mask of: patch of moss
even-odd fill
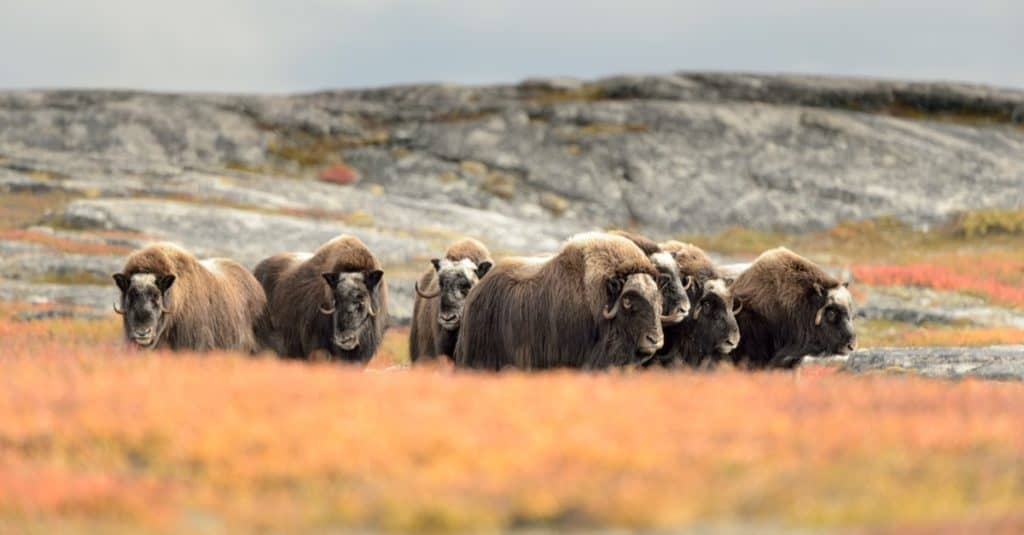
[[[295,134],[284,136],[280,136],[268,143],[267,153],[283,160],[294,162],[303,167],[313,167],[340,160],[340,152],[346,149],[368,146],[383,145],[389,142],[390,134],[386,131],[381,130],[371,132],[363,136],[312,136],[308,134]]]
[[[525,100],[532,103],[541,104],[554,104],[564,102],[607,100],[608,96],[601,88],[590,84],[586,84],[577,89],[567,89],[563,90],[551,88],[539,89],[527,92]]]
[[[964,238],[977,238],[998,235],[1020,236],[1024,234],[1024,210],[1001,210],[991,209],[965,213],[955,219],[952,226],[953,233]]]

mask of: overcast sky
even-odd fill
[[[174,91],[285,92],[430,81],[473,83],[513,82],[530,76],[564,75],[588,78],[619,73],[660,73],[689,70],[821,73],[894,78],[956,80],[1024,88],[1024,0],[952,2],[941,0],[778,0],[774,1],[602,0],[469,0],[461,1],[321,0],[281,2],[261,0],[109,0],[1,0],[0,5],[0,88],[107,87]]]

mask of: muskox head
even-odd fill
[[[810,355],[843,355],[852,352],[856,347],[856,337],[852,323],[854,311],[853,300],[848,288],[848,283],[843,283],[829,289],[816,283],[810,291],[810,300],[812,304],[813,316],[804,319],[805,323],[810,321],[807,343]]]
[[[170,312],[168,305],[168,292],[176,279],[175,275],[169,274],[136,273],[129,275],[122,273],[115,273],[113,278],[121,293],[120,303],[114,305],[115,312],[122,315],[126,338],[141,347],[148,348],[156,345],[167,325]]]
[[[691,302],[687,292],[692,284],[692,277],[680,277],[678,266],[672,255],[666,252],[660,252],[649,255],[658,272],[657,285],[662,297],[662,306],[661,310],[662,322],[666,324],[678,324],[686,318],[691,308]]]
[[[661,295],[652,277],[645,273],[635,273],[625,276],[615,276],[608,279],[606,283],[608,303],[602,312],[603,319],[611,323],[611,329],[626,342],[634,346],[639,360],[646,360],[662,347],[664,340],[662,328],[662,316],[659,312],[662,308]]]
[[[693,342],[706,355],[726,355],[736,348],[740,339],[740,330],[734,315],[740,311],[742,304],[734,298],[722,279],[708,279],[701,287],[696,298],[690,320],[695,324],[691,334],[696,338]]]
[[[422,298],[429,299],[440,297],[439,312],[437,320],[441,328],[451,331],[456,331],[459,327],[466,298],[471,288],[488,272],[492,265],[490,261],[483,261],[478,265],[469,259],[463,259],[456,261],[435,258],[430,261],[435,269],[439,288],[436,293],[427,293],[420,289],[417,282],[415,289],[416,293]]]
[[[376,315],[374,293],[384,274],[379,269],[356,272],[326,272],[321,274],[328,286],[329,303],[320,306],[320,313],[331,316],[332,322],[332,342],[338,348],[344,351],[351,351],[358,348],[364,333],[374,328],[373,319]]]

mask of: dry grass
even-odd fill
[[[969,346],[973,347],[1009,344],[1024,344],[1024,330],[1012,327],[980,327],[974,326],[930,324],[920,325],[880,320],[861,321],[857,326],[859,348],[886,347],[960,346]]]
[[[798,377],[788,373],[568,373],[481,375],[438,368],[379,374],[328,364],[308,365],[263,358],[132,353],[120,345],[117,320],[64,320],[18,323],[5,319],[24,305],[0,306],[0,378],[0,524],[19,532],[42,526],[64,532],[328,531],[342,526],[407,531],[487,530],[539,526],[557,529],[594,527],[673,528],[699,523],[822,528],[837,527],[994,526],[1024,506],[1024,433],[1020,433],[1024,386],[1018,383],[949,382],[879,376],[856,377],[812,367]]]

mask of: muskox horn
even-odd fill
[[[692,286],[694,278],[691,276],[687,276],[686,279],[686,283],[683,287],[684,290],[687,290]]]
[[[170,312],[170,310],[166,307],[164,301],[163,303],[162,299],[158,306],[161,311],[161,312],[166,314]]]
[[[609,320],[614,319],[617,315],[621,298],[617,299],[613,306],[609,307],[606,306],[602,313],[604,319]]]
[[[374,310],[372,301],[368,300],[367,301],[367,312],[368,316],[372,317],[376,317],[376,311]]]
[[[733,314],[735,315],[739,313],[743,308],[743,303],[742,301],[738,299],[734,299]]]
[[[695,321],[699,319],[701,311],[703,307],[699,302],[698,305],[694,308],[693,319]]]
[[[429,299],[434,298],[440,295],[440,290],[433,294],[429,294],[425,293],[420,290],[418,284],[418,280],[414,285],[415,293],[420,297],[425,299]]]
[[[821,323],[823,318],[823,314],[826,308],[827,307],[821,307],[817,312],[815,318],[815,325],[819,327]]]
[[[116,302],[112,304],[114,312],[120,315],[124,315],[124,310],[120,308],[119,307],[117,303]]]
[[[318,307],[319,312],[323,314],[328,315],[333,314],[336,310],[336,306],[333,302],[329,308],[325,308],[322,304]]]

